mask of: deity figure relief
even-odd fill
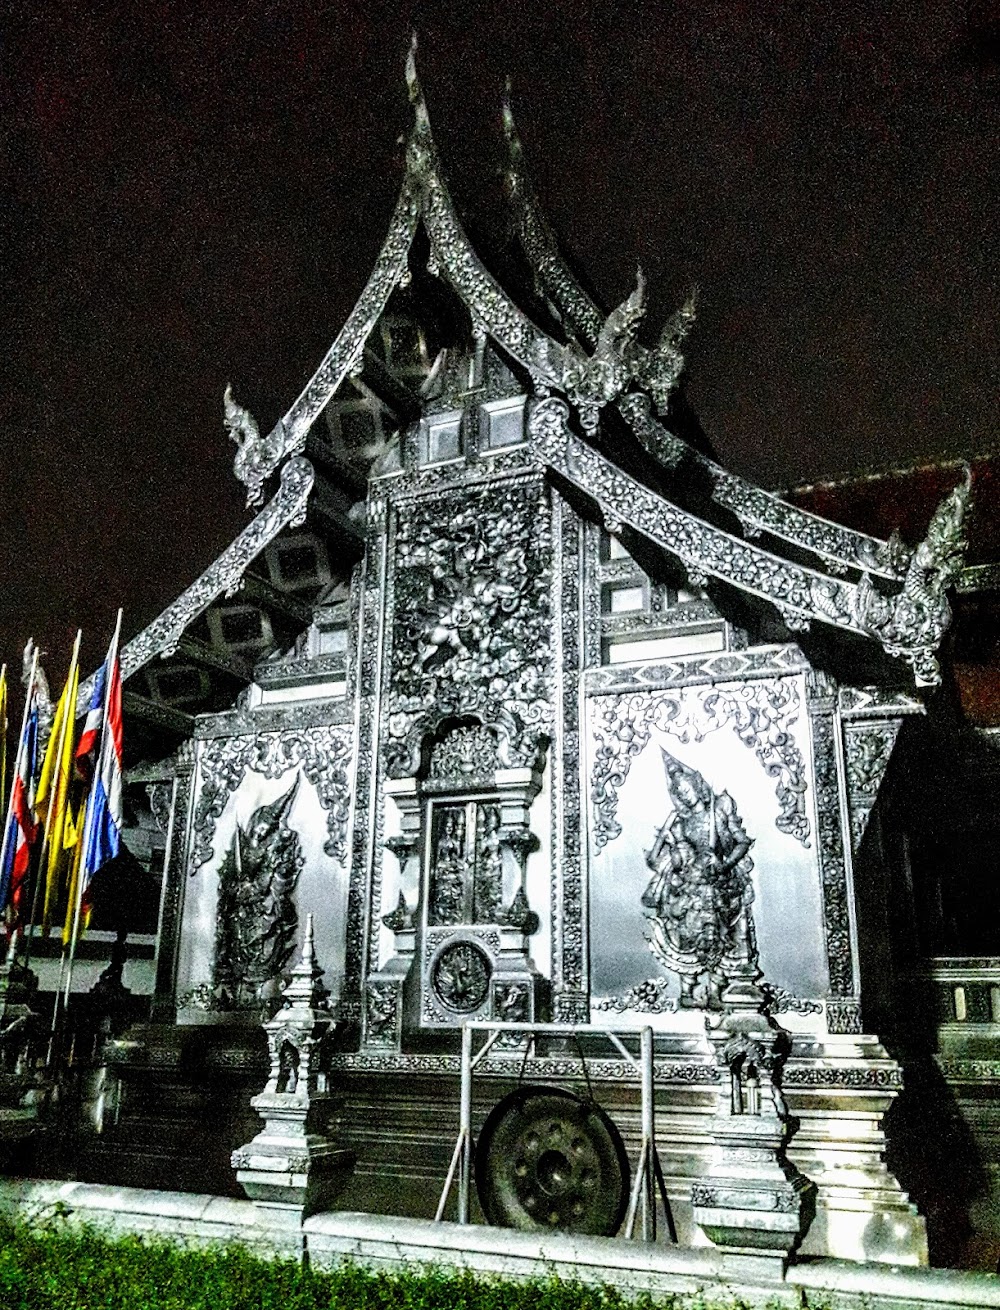
[[[431,883],[430,908],[430,922],[438,924],[458,923],[462,919],[466,881],[465,816],[464,809],[449,809],[443,811],[440,816]]]
[[[501,911],[503,886],[503,868],[500,833],[500,812],[497,806],[484,805],[477,808],[476,860],[473,917],[476,922],[496,922]]]
[[[226,1008],[261,1008],[280,998],[282,975],[294,950],[297,937],[297,914],[293,896],[304,861],[298,835],[286,824],[298,787],[298,779],[283,797],[256,810],[245,830],[238,825],[233,843],[220,865],[215,958],[212,983],[217,999]]]
[[[652,931],[650,949],[664,966],[680,976],[681,1004],[688,1007],[721,1008],[721,993],[732,976],[757,973],[758,956],[752,915],[753,887],[749,876],[754,864],[749,855],[753,840],[747,836],[729,792],[715,793],[701,774],[662,751],[673,812],[660,829],[646,862],[653,874],[641,900],[648,912]]]

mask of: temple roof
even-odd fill
[[[970,479],[965,475],[934,511],[922,543],[911,552],[895,533],[886,539],[830,521],[732,474],[671,429],[671,401],[684,365],[680,347],[694,319],[693,298],[672,315],[653,347],[639,341],[647,307],[641,270],[633,291],[607,316],[588,298],[565,262],[528,179],[509,99],[503,103],[503,127],[508,149],[507,183],[519,238],[534,280],[535,300],[548,311],[531,316],[488,271],[460,222],[446,182],[416,68],[414,45],[407,60],[406,80],[413,112],[402,183],[385,241],[360,298],[314,373],[287,411],[266,435],[226,389],[226,423],[238,446],[233,469],[247,488],[247,506],[261,506],[268,483],[279,474],[278,490],[241,534],[187,591],[123,649],[126,680],[154,660],[174,654],[195,620],[239,587],[256,557],[283,532],[319,513],[344,540],[347,571],[357,546],[357,512],[349,512],[376,463],[351,463],[325,453],[339,473],[319,487],[306,450],[316,425],[335,399],[376,397],[404,422],[420,414],[420,388],[394,370],[372,341],[390,306],[419,277],[424,288],[438,283],[462,304],[474,341],[490,341],[528,393],[528,441],[534,459],[586,498],[611,532],[631,529],[681,563],[694,584],[713,578],[770,603],[793,632],[817,622],[871,640],[910,665],[918,686],[939,682],[936,651],[951,616],[945,593],[961,570]]]

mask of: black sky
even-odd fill
[[[933,457],[982,453],[995,447],[998,359],[996,161],[1000,115],[999,18],[988,3],[751,3],[390,5],[326,2],[8,4],[1,74],[4,349],[0,391],[2,469],[0,656],[15,660],[29,632],[40,638],[59,677],[77,624],[84,626],[86,667],[100,660],[119,603],[129,636],[190,582],[246,521],[220,416],[226,380],[268,428],[296,397],[361,290],[384,234],[401,176],[400,136],[409,121],[401,69],[410,27],[419,28],[421,74],[455,197],[474,230],[502,239],[498,108],[504,74],[513,74],[519,127],[539,192],[572,260],[608,308],[629,292],[638,259],[650,280],[652,330],[694,282],[701,290],[700,317],[688,345],[689,395],[714,446],[729,465],[768,486]]]

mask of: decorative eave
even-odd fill
[[[957,578],[964,549],[962,527],[969,494],[969,479],[958,486],[934,514],[926,540],[915,552],[901,591],[891,597],[880,595],[866,572],[856,584],[800,566],[726,533],[676,506],[632,477],[570,429],[570,409],[563,399],[549,396],[532,404],[528,422],[529,438],[536,457],[596,503],[610,532],[619,532],[626,524],[682,562],[693,584],[714,577],[772,603],[792,631],[805,631],[814,620],[878,641],[889,655],[903,659],[911,666],[918,686],[933,686],[941,681],[936,653],[952,615],[944,592]]]
[[[121,655],[122,678],[125,682],[154,658],[166,659],[177,651],[188,627],[220,596],[233,596],[240,587],[246,570],[272,540],[284,529],[299,526],[305,521],[309,497],[314,485],[314,470],[307,460],[297,456],[282,466],[278,492],[194,583],[190,586],[156,619],[124,646]],[[80,685],[77,703],[77,715],[85,713],[91,697],[95,674]]]
[[[895,580],[903,580],[912,554],[895,535],[886,541],[844,527],[797,507],[726,470],[673,434],[646,409],[620,406],[630,428],[646,449],[669,469],[683,461],[697,465],[713,487],[713,501],[736,515],[749,537],[764,532],[818,556],[831,571],[862,570]],[[603,323],[601,313],[566,264],[528,176],[507,90],[502,109],[504,131],[508,146],[507,185],[519,235],[542,292],[552,301],[568,327],[586,347],[594,347]],[[666,409],[669,393],[684,367],[679,348],[694,318],[693,298],[668,321],[655,353],[635,347],[643,362],[637,373],[662,413]]]

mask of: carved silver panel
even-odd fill
[[[705,691],[663,692],[626,692],[591,699],[593,750],[590,785],[594,842],[599,849],[621,833],[616,818],[618,792],[628,777],[633,759],[647,746],[654,730],[685,743],[702,740],[706,735],[728,726],[745,746],[753,751],[770,778],[775,778],[779,812],[775,822],[778,830],[793,836],[805,846],[809,844],[810,825],[806,807],[807,776],[805,762],[791,730],[802,710],[796,679],[764,680],[732,686],[720,684]]]
[[[400,510],[394,545],[391,676],[387,690],[385,750],[390,777],[408,776],[418,771],[422,739],[448,717],[473,716],[499,731],[502,759],[507,766],[533,766],[542,740],[550,732],[550,512],[543,482],[537,478],[494,481],[487,486],[418,499]]]
[[[747,682],[808,671],[810,667],[799,647],[792,645],[757,647],[751,649],[681,657],[666,661],[588,669],[583,680],[587,697],[609,693],[619,693],[642,689],[655,690],[705,684]]]
[[[249,771],[275,780],[299,768],[313,786],[327,815],[328,838],[324,846],[326,853],[343,864],[347,858],[346,839],[352,792],[351,768],[352,756],[349,730],[333,727],[316,727],[247,737],[215,738],[205,744],[200,758],[198,794],[194,818],[192,847],[189,866],[192,875],[212,857],[215,826],[229,799]]]

